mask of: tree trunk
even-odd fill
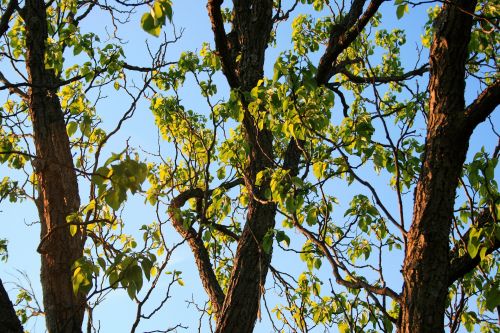
[[[454,206],[455,194],[462,167],[464,163],[473,126],[467,126],[464,97],[465,83],[465,63],[468,55],[467,48],[470,38],[473,17],[466,12],[474,12],[475,1],[462,0],[445,4],[435,24],[436,30],[430,52],[430,106],[424,158],[419,180],[416,188],[413,221],[408,236],[403,272],[404,280],[399,328],[399,333],[431,333],[444,332],[444,317],[449,284],[449,238]]]
[[[34,164],[38,184],[39,196],[37,204],[40,217],[42,242],[39,250],[42,256],[41,277],[43,292],[43,302],[48,332],[80,332],[85,308],[85,296],[81,294],[74,296],[71,279],[72,275],[71,265],[82,256],[85,239],[85,233],[80,229],[72,238],[65,217],[79,209],[80,203],[77,180],[62,110],[56,88],[57,78],[53,71],[45,68],[45,44],[47,40],[47,21],[45,3],[41,0],[26,0],[25,5],[26,40],[27,48],[26,61],[29,80],[31,86],[29,90],[28,105],[33,127],[37,159]]]
[[[23,329],[19,320],[14,310],[13,304],[12,304],[6,291],[1,280],[0,281],[0,327],[4,333],[23,333]]]
[[[269,187],[269,181],[264,181],[259,188],[255,184],[256,174],[267,168],[272,168],[274,164],[273,139],[271,132],[264,128],[259,131],[255,120],[248,110],[245,110],[243,125],[246,139],[249,145],[250,150],[245,173],[245,184],[249,192],[253,196],[249,202],[246,223],[238,244],[233,269],[224,303],[217,322],[216,333],[252,333],[258,315],[260,301],[271,259],[271,253],[265,253],[262,246],[264,237],[269,230],[273,229],[275,225],[276,205],[272,203],[263,203],[259,201],[264,198],[263,194]],[[241,57],[236,69],[236,73],[241,91],[249,92],[263,77],[264,58],[272,27],[272,10],[273,2],[269,0],[262,1],[234,0],[234,13],[233,30],[236,35],[241,53]]]

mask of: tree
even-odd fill
[[[79,229],[73,238],[66,229],[60,227],[66,225],[66,216],[79,209],[80,203],[76,174],[73,168],[73,161],[63,115],[56,89],[59,80],[53,69],[47,69],[45,64],[46,42],[48,37],[46,10],[44,1],[27,1],[24,8],[20,11],[17,1],[10,1],[2,19],[7,25],[16,8],[25,23],[26,67],[29,85],[28,93],[13,89],[20,96],[27,107],[33,125],[34,139],[37,154],[34,166],[39,190],[39,195],[36,202],[42,225],[41,236],[45,243],[40,249],[42,256],[42,268],[41,279],[44,286],[44,303],[46,311],[47,324],[49,331],[70,331],[79,330],[82,323],[85,299],[83,294],[74,296],[71,285],[71,266],[82,254],[86,235]]]
[[[1,313],[0,326],[5,331],[9,333],[19,332],[23,332],[22,328],[21,323],[17,317],[12,304],[5,289],[4,288],[2,283],[0,283],[0,309]]]
[[[23,168],[28,157],[38,177],[34,185],[43,200],[38,202],[42,227],[42,280],[48,331],[81,331],[84,307],[88,308],[88,331],[92,331],[94,309],[108,291],[123,287],[136,304],[136,316],[130,331],[135,332],[142,320],[154,316],[169,298],[174,284],[184,285],[181,272],[172,270],[163,301],[147,315],[144,308],[167,268],[173,251],[185,242],[189,246],[209,301],[200,311],[217,332],[253,332],[256,321],[266,311],[275,330],[306,332],[316,327],[336,326],[340,332],[392,331],[405,332],[457,332],[462,324],[470,332],[478,325],[485,331],[499,331],[492,314],[498,307],[499,192],[494,176],[500,145],[490,153],[482,148],[467,159],[470,139],[478,125],[490,119],[492,136],[497,132],[491,117],[499,102],[497,57],[498,25],[495,2],[455,0],[429,7],[429,16],[414,65],[402,60],[407,35],[402,29],[385,30],[386,17],[411,15],[425,4],[396,0],[395,7],[380,0],[325,1],[297,0],[289,4],[268,0],[207,0],[207,10],[213,33],[213,43],[204,43],[199,53],[185,51],[174,64],[164,61],[166,40],[148,68],[128,65],[118,44],[95,49],[98,38],[93,34],[81,35],[78,23],[98,6],[115,14],[130,7],[119,0],[115,8],[98,2],[49,2],[26,0],[23,10],[12,0],[5,8],[0,27],[8,42],[6,57],[15,62],[26,47],[27,83],[13,84],[2,75],[3,86],[21,98],[3,110],[1,157],[12,167]],[[132,114],[143,95],[151,101],[151,109],[167,150],[167,157],[160,146],[149,164],[129,147],[100,164],[101,148]],[[115,87],[132,97],[131,105],[114,129],[106,135],[88,99],[90,88],[115,81]],[[125,235],[120,210],[126,203],[127,191],[142,194],[156,211],[159,222],[144,226],[134,235]],[[172,19],[172,1],[158,0],[129,4],[134,8],[149,3],[150,11],[142,14],[141,28],[158,37]],[[9,121],[27,110],[32,122],[36,155],[16,139],[23,130]],[[281,24],[291,21],[293,49],[282,52],[276,59],[267,60],[268,48],[281,44]],[[92,61],[64,71],[62,57],[67,46],[76,54],[84,52]],[[183,90],[193,91],[197,87],[208,108],[194,111],[184,105]],[[24,187],[6,181],[0,189],[1,198],[29,197]],[[143,84],[132,93],[124,70],[140,71]],[[77,175],[83,175],[90,190],[88,203],[80,204]],[[169,246],[164,235],[167,221],[183,240]],[[272,289],[281,297],[270,310],[266,290]],[[275,253],[298,266],[280,268]],[[400,275],[390,262],[399,257],[404,259]],[[15,13],[20,14],[8,34],[8,22]],[[266,75],[269,61],[275,61],[272,78]],[[144,191],[140,186],[147,177],[149,183]],[[53,256],[62,264],[53,268]],[[84,251],[86,236],[92,240]],[[398,274],[402,287],[393,281]],[[321,287],[330,281],[330,290]],[[428,53],[429,63],[421,63]]]
[[[19,99],[8,98],[1,115],[2,127],[0,140],[1,162],[15,169],[24,169],[27,175],[34,174],[21,185],[6,178],[2,184],[2,199],[9,197],[13,201],[28,197],[35,202],[40,216],[41,234],[38,251],[41,255],[41,281],[43,292],[43,310],[48,332],[80,332],[85,311],[88,307],[86,293],[81,285],[91,285],[90,281],[79,275],[87,235],[97,237],[88,228],[98,222],[111,223],[116,219],[113,213],[125,199],[127,190],[136,191],[145,178],[145,165],[138,162],[123,153],[114,155],[105,165],[117,162],[114,175],[98,174],[100,152],[105,144],[120,128],[123,122],[132,116],[138,99],[150,83],[152,72],[165,65],[163,57],[165,45],[161,46],[153,61],[154,67],[138,67],[125,64],[120,44],[107,44],[101,47],[99,37],[92,33],[81,34],[79,25],[92,11],[100,8],[109,12],[114,23],[129,14],[131,10],[94,2],[26,0],[22,7],[17,0],[7,1],[0,23],[0,34],[6,39],[2,46],[2,60],[11,62],[11,68],[5,71],[13,73],[10,80],[2,71],[0,78],[4,88]],[[132,99],[130,107],[109,134],[99,127],[100,121],[89,96],[93,90],[98,90],[114,81],[116,90],[122,88]],[[96,194],[97,183],[102,185],[104,181],[90,180],[90,203],[81,206],[78,176],[104,178],[111,182],[120,177],[126,177],[119,167],[135,172],[136,177],[114,187],[113,191]],[[144,73],[143,84],[135,93],[124,79],[125,69]],[[73,55],[85,54],[88,60],[70,67],[65,62],[68,47],[73,49]],[[30,183],[36,194],[31,196],[27,187]],[[103,206],[113,212],[103,215]],[[73,160],[78,151],[76,168]],[[17,66],[21,64],[25,64],[25,71]],[[23,79],[21,83],[11,83],[17,79]],[[142,4],[134,4],[128,7],[135,8]],[[2,287],[2,300],[6,295]],[[29,160],[31,167],[25,165]],[[25,129],[32,130],[30,135]],[[99,170],[104,172],[105,166]]]
[[[285,217],[285,225],[293,226],[307,237],[303,256],[319,269],[323,257],[331,264],[333,279],[355,296],[354,305],[368,317],[359,322],[349,314],[338,294],[334,307],[344,307],[345,318],[339,321],[339,328],[348,332],[361,331],[368,320],[386,331],[395,323],[399,332],[443,332],[451,287],[459,279],[469,280],[470,272],[482,264],[486,275],[494,274],[495,266],[488,255],[498,249],[498,238],[492,232],[498,227],[497,210],[498,194],[492,174],[497,158],[497,151],[485,162],[488,174],[481,185],[489,189],[480,202],[482,211],[476,212],[475,199],[470,201],[470,229],[457,241],[453,233],[461,234],[465,226],[461,224],[453,229],[455,198],[460,176],[469,176],[463,167],[472,131],[493,112],[499,101],[498,83],[493,64],[496,35],[487,43],[480,35],[486,30],[497,31],[489,3],[452,1],[433,11],[425,38],[432,39],[429,64],[404,73],[397,58],[405,37],[402,31],[377,31],[375,43],[389,50],[381,66],[370,65],[374,48],[367,31],[378,26],[380,18],[378,11],[383,1],[352,1],[349,8],[342,2],[333,16],[316,21],[300,14],[293,22],[295,51],[282,55],[275,64],[273,81],[264,77],[265,50],[272,41],[275,25],[290,15],[300,2],[296,1],[289,10],[282,9],[282,2],[240,0],[223,9],[223,1],[208,1],[207,8],[214,34],[215,48],[211,54],[204,50],[201,63],[195,55],[179,66],[182,73],[191,72],[196,76],[207,70],[210,76],[220,67],[231,90],[229,103],[214,106],[209,102],[213,124],[210,134],[205,134],[199,118],[192,116],[171,127],[166,125],[184,112],[182,106],[161,108],[164,99],[155,100],[153,108],[166,138],[175,142],[187,165],[193,161],[194,172],[176,164],[170,172],[183,183],[175,185],[180,193],[169,204],[170,219],[175,228],[189,243],[216,319],[216,332],[252,332],[271,259],[273,238],[289,243],[289,237],[275,228],[277,210]],[[368,263],[374,239],[379,241],[378,248],[404,246],[403,291],[399,293],[387,286],[379,263],[379,277],[372,284],[356,270],[363,271],[352,263],[362,254]],[[374,204],[364,195],[356,195],[345,215],[356,218],[341,228],[331,220],[332,205],[336,200],[323,188],[328,179],[346,176],[349,184],[356,181],[369,190]],[[384,204],[374,185],[362,179],[356,169],[372,163],[376,170],[385,168],[391,173],[399,202],[400,216],[396,219]],[[226,196],[229,189],[243,183],[238,199],[244,200],[245,219],[227,226],[216,224],[228,214],[213,212],[216,208],[231,211],[220,195]],[[483,75],[479,80],[485,88],[469,107],[465,108],[466,71]],[[315,323],[332,320],[318,312],[310,298],[307,311],[302,297],[302,308],[293,315],[298,329],[307,330],[304,318],[309,310]],[[412,223],[408,231],[404,223],[403,189],[416,187]],[[236,243],[236,253],[230,258],[231,274],[214,272],[213,265],[228,265],[219,244],[226,242],[229,237]],[[423,144],[411,137],[419,103],[427,123],[427,134]],[[216,147],[217,129],[231,118],[239,122],[234,135]],[[344,107],[344,123],[337,127],[330,123],[329,110],[333,105],[333,92]],[[429,93],[412,92],[406,82],[429,71]],[[374,140],[374,117],[380,118],[388,143],[384,145]],[[209,186],[213,179],[211,159],[222,164],[219,179],[226,180],[214,189]],[[393,140],[387,122],[393,115],[402,128],[399,138]],[[455,331],[465,303],[461,300],[460,309],[452,309],[450,330]],[[367,237],[353,236],[346,252],[340,245],[351,238],[347,235],[356,224]],[[307,55],[319,49],[319,41],[327,41],[317,66]],[[204,96],[215,95],[211,80],[199,83]],[[396,94],[406,87],[412,95],[409,101],[398,101]],[[398,18],[408,10],[408,2],[396,0]],[[303,278],[304,285],[317,289],[318,278],[309,272],[311,279]],[[355,95],[350,113],[342,88]],[[319,12],[330,3],[319,1],[300,1],[312,4]],[[194,200],[191,209],[183,213],[180,208],[189,200]],[[232,179],[225,178],[224,165],[233,169]],[[366,302],[357,301],[361,289],[369,296]],[[312,183],[308,174],[311,166],[319,183]],[[390,86],[385,96],[378,92],[383,83]],[[371,85],[373,89],[371,100],[365,97],[365,89]],[[386,297],[396,303],[394,310],[387,309]],[[386,218],[400,232],[397,236],[386,224]],[[322,199],[315,199],[315,186],[320,186]],[[493,310],[497,304],[490,295],[488,309]],[[350,161],[353,155],[361,160],[355,167]],[[315,231],[304,226],[304,221],[319,228]],[[373,104],[374,113],[367,112],[367,104]],[[189,186],[179,173],[188,174]],[[183,134],[185,127],[197,129]],[[415,151],[424,153],[415,160]],[[463,243],[468,244],[468,251],[463,252]],[[492,66],[493,72],[481,68]],[[482,257],[476,256],[481,247]]]
[[[494,111],[500,100],[500,82],[496,79],[486,87],[471,105],[466,108],[464,98],[466,71],[473,20],[472,14],[476,9],[477,2],[459,1],[443,5],[436,20],[435,31],[430,51],[429,115],[423,163],[415,193],[415,200],[412,224],[409,232],[403,272],[405,283],[402,296],[403,300],[400,317],[400,332],[440,332],[444,330],[443,325],[449,287],[457,280],[476,267],[480,263],[471,252],[459,255],[457,248],[451,257],[448,241],[453,218],[455,194],[468,148],[468,143],[474,129]],[[482,225],[476,222],[474,227],[483,228],[487,225],[494,225],[499,219],[494,207],[489,211],[482,213],[486,222]],[[483,247],[488,253],[499,248],[499,239],[495,236],[486,236],[486,241]],[[428,303],[435,304],[435,308],[428,307]]]

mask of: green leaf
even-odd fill
[[[319,269],[320,269],[320,268],[322,264],[322,262],[320,258],[315,258],[314,261],[314,268]]]
[[[317,224],[318,220],[317,214],[317,210],[314,208],[309,210],[307,215],[306,222],[309,226],[313,226],[313,225]]]
[[[485,179],[489,181],[494,179],[494,168],[492,164],[489,164],[485,170]]]
[[[340,322],[338,325],[338,329],[339,333],[350,333],[350,329],[348,324],[344,322]]]
[[[106,180],[107,179],[103,177],[107,177],[109,175],[109,171],[111,171],[106,167],[101,167],[97,169],[95,174],[92,177],[92,182],[98,186],[100,188],[105,188],[104,183]]]
[[[81,45],[80,46],[79,44],[75,46],[73,52],[73,53],[75,56],[79,54],[80,54],[83,49]]]
[[[8,241],[5,239],[0,239],[0,261],[6,262],[8,258],[8,251],[7,247]]]
[[[70,232],[71,236],[73,236],[77,233],[78,229],[78,226],[74,224],[71,224],[69,230],[70,228]]]
[[[109,281],[110,287],[112,287],[114,289],[118,287],[118,283],[117,283],[119,278],[118,273],[117,275],[116,271],[111,271],[113,272],[109,273]]]
[[[118,210],[120,207],[121,203],[122,203],[126,200],[126,196],[125,192],[118,189],[113,189],[113,188],[108,191],[104,197],[105,200],[108,205],[114,210]]]
[[[263,238],[262,245],[262,247],[265,253],[269,254],[271,252],[274,234],[273,230],[272,229],[268,231]]]
[[[284,231],[277,231],[276,234],[276,240],[277,242],[281,242],[284,241],[286,243],[287,247],[290,245],[290,239],[286,234]]]
[[[153,263],[148,258],[144,258],[141,262],[141,265],[145,276],[148,281],[150,280],[151,272],[151,268],[153,267]]]
[[[143,276],[141,267],[135,264],[133,266],[129,268],[129,272],[127,276],[130,282],[131,281],[135,286],[135,291],[137,292],[141,290],[143,283]]]
[[[68,123],[67,128],[67,133],[70,138],[74,133],[75,133],[78,128],[78,124],[76,122],[72,121]]]
[[[385,315],[383,318],[383,322],[385,330],[389,333],[392,333],[393,329],[393,324]]]
[[[324,172],[326,168],[326,164],[324,162],[320,161],[319,161],[313,164],[313,172],[314,176],[318,179],[321,179],[323,176]]]
[[[226,175],[226,171],[224,166],[223,166],[217,170],[217,177],[219,180],[223,180],[224,179]]]
[[[157,1],[156,1],[153,6],[151,12],[152,16],[157,20],[162,18],[164,13],[163,12],[162,5]]]
[[[81,267],[77,267],[74,272],[72,279],[72,286],[74,294],[77,295],[80,287],[85,278],[83,274],[81,274]]]
[[[481,261],[485,259],[486,257],[487,247],[482,247],[479,252],[479,254]]]
[[[97,261],[100,267],[104,270],[106,269],[106,261],[103,259],[105,258],[99,257],[98,256]]]
[[[274,82],[278,81],[281,76],[282,76],[281,68],[281,64],[282,63],[278,62],[274,65],[273,80]]]
[[[127,292],[131,300],[134,300],[137,291],[134,284],[129,284],[127,288]]]
[[[320,283],[316,283],[318,282],[314,283],[313,283],[312,287],[313,293],[315,296],[319,296],[321,290],[321,286]]]
[[[119,153],[118,154],[114,153],[111,154],[111,157],[110,157],[105,161],[104,166],[107,166],[113,162],[120,160],[125,151],[123,151]],[[100,170],[99,168],[98,170]]]
[[[171,2],[169,1],[162,1],[163,9],[164,12],[166,16],[171,23],[173,15],[173,14]]]
[[[154,19],[150,13],[145,13],[141,18],[141,27],[146,31],[148,31],[155,28],[154,23]]]
[[[469,242],[468,240],[467,250],[471,258],[475,258],[477,255],[479,251],[480,245],[480,241],[479,239],[481,234],[481,230],[478,230],[474,228],[471,228],[469,235]]]
[[[75,295],[79,292],[85,293],[85,294],[89,292],[92,287],[92,274],[94,267],[92,264],[85,260],[80,259],[74,263],[74,269],[73,274],[71,279],[72,281],[72,285],[73,291]]]
[[[408,5],[406,4],[402,4],[397,7],[396,14],[398,19],[401,19],[408,10]]]
[[[151,14],[152,13],[144,13],[141,19],[141,26],[145,31],[154,36],[157,37],[160,35],[161,31],[161,26],[158,26],[155,24],[155,20]]]
[[[83,209],[82,214],[84,215],[88,213],[89,212],[94,210],[96,205],[96,201],[95,200],[91,200],[87,206]]]
[[[498,287],[498,285],[494,286],[490,289],[490,290],[485,293],[486,305],[487,309],[490,311],[494,311],[500,304],[500,291]]]

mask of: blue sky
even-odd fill
[[[0,207],[0,237],[9,239],[9,262],[0,266],[0,275],[14,300],[16,293],[11,282],[21,275],[16,270],[25,271],[30,278],[38,297],[42,300],[39,282],[39,258],[36,252],[39,240],[39,228],[37,224],[29,225],[38,220],[35,206],[30,202],[11,204],[3,201]],[[188,308],[186,301],[193,298],[202,305],[206,299],[189,248],[185,245],[174,253],[169,270],[182,270],[185,287],[175,286],[172,297],[163,310],[149,321],[144,321],[139,330],[165,329],[178,323],[191,326],[186,332],[195,332],[198,321],[198,314],[192,307]],[[200,50],[203,42],[214,43],[204,1],[186,1],[174,1],[174,20],[177,30],[184,28],[182,40],[170,46],[166,56],[170,60],[176,60],[181,52]],[[106,148],[106,153],[122,151],[126,140],[130,138],[130,145],[147,151],[156,151],[157,131],[148,101],[142,100],[133,118],[127,122],[118,135],[113,138]],[[99,307],[95,315],[100,322],[101,332],[129,332],[135,313],[135,306],[124,291],[113,291]],[[413,8],[402,20],[397,20],[393,4],[389,2],[382,6],[384,15],[382,21],[385,28],[389,30],[396,27],[406,29],[408,42],[403,49],[403,62],[408,64],[407,69],[412,69],[415,62],[415,49],[423,32],[423,24],[426,20],[425,7]],[[141,30],[139,22],[142,10],[120,29],[118,35],[128,41],[124,48],[128,64],[148,65],[145,55],[145,40],[154,45],[159,41]],[[148,224],[156,220],[155,211],[151,206],[144,204],[143,197],[130,197],[122,213],[126,226],[126,232],[133,233],[143,224]],[[97,106],[97,113],[104,119],[104,127],[112,128],[127,106],[127,101],[110,87],[107,98]],[[277,49],[267,49],[266,76],[272,76],[272,68],[277,55],[284,50],[292,48],[290,34],[292,25],[291,21],[280,24]],[[187,107],[204,114],[207,108],[196,87],[190,83],[180,96]],[[276,251],[272,263],[280,269],[293,271],[298,274],[306,267],[302,262],[290,264],[289,254],[282,251]],[[487,145],[487,151],[491,151],[496,142],[484,139],[489,134],[489,124],[485,123],[478,128],[474,135],[470,151],[476,151],[480,145]],[[402,263],[401,256],[395,255],[388,265],[388,281],[399,292],[401,284],[399,270]],[[83,27],[83,31],[92,31],[98,34],[102,33],[108,18],[101,12],[91,16]],[[355,185],[346,192],[333,195],[341,198],[341,205],[349,204],[347,198],[360,191],[365,191],[359,185]],[[25,328],[33,332],[44,332],[44,318],[30,321]],[[258,323],[255,332],[273,332],[264,313],[262,322]],[[387,191],[384,199],[392,210],[396,211],[396,199],[392,191]],[[221,98],[227,96],[227,87],[221,75],[217,81]],[[373,181],[381,188],[387,187],[388,177],[382,175]],[[161,299],[167,278],[157,287],[155,300]],[[166,240],[175,243],[180,237],[170,228]],[[87,184],[81,183],[82,203],[86,201]],[[325,262],[320,274],[327,280],[330,274]],[[0,169],[0,175],[16,175],[2,165]],[[406,220],[411,220],[411,202],[407,200]],[[292,235],[292,246],[300,244],[300,238]],[[165,29],[167,36],[172,35],[172,26]],[[273,302],[277,300],[270,292],[266,295]],[[499,123],[497,114],[494,119]],[[317,54],[312,59],[319,59]],[[332,112],[339,113],[339,109]]]

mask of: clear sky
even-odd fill
[[[25,272],[30,279],[37,296],[41,302],[41,289],[39,281],[40,260],[36,251],[39,241],[39,230],[37,213],[34,204],[27,202],[12,204],[3,201],[0,206],[0,238],[9,239],[9,262],[0,264],[0,275],[13,300],[16,294],[14,283],[22,276],[17,270]],[[186,301],[193,299],[202,306],[207,298],[202,287],[188,246],[183,246],[175,251],[169,270],[182,270],[185,286],[176,286],[172,292],[172,297],[158,314],[150,320],[143,320],[139,331],[165,329],[180,323],[190,328],[179,332],[193,332],[197,330],[199,314]],[[178,43],[170,46],[166,57],[174,62],[184,50],[196,51],[200,49],[203,42],[208,41],[213,45],[213,39],[204,1],[174,1],[174,20],[177,30],[183,29],[183,36]],[[148,101],[142,100],[133,118],[127,122],[118,135],[113,138],[106,148],[106,153],[122,151],[128,138],[130,146],[150,152],[157,150],[157,131]],[[402,60],[408,70],[413,69],[416,58],[416,46],[420,40],[426,18],[424,6],[414,9],[401,20],[397,20],[393,3],[388,1],[382,6],[383,26],[389,30],[396,27],[406,30],[408,43],[404,46]],[[95,312],[95,319],[100,320],[101,332],[128,332],[135,316],[135,306],[124,291],[117,290],[111,293]],[[153,46],[159,41],[140,29],[141,10],[125,25],[120,27],[118,35],[128,42],[124,47],[127,63],[147,66],[145,40]],[[157,219],[153,207],[145,204],[142,197],[130,197],[122,213],[127,232],[141,236],[137,231],[142,224],[148,224]],[[111,87],[107,93],[109,97],[98,104],[97,112],[103,119],[105,128],[112,128],[128,105],[126,99]],[[266,76],[272,76],[272,68],[277,55],[284,50],[291,48],[291,20],[280,25],[278,32],[278,47],[267,49]],[[273,259],[273,265],[282,270],[291,271],[297,275],[306,268],[296,255],[291,261],[292,254],[277,250]],[[186,107],[205,114],[208,108],[191,81],[182,92],[181,97]],[[109,24],[106,14],[96,11],[82,27],[84,31],[93,31],[100,35]],[[490,135],[489,124],[485,123],[477,129],[472,142],[470,151],[476,151],[480,145],[486,145],[487,151],[491,151],[495,144],[492,140],[485,140],[485,136]],[[402,262],[401,256],[396,255],[388,264],[388,281],[398,292],[401,287],[400,269]],[[357,184],[349,189],[333,195],[341,198],[341,208],[347,205],[352,194],[366,191]],[[25,328],[33,332],[44,332],[44,317],[29,321]],[[262,322],[258,322],[255,332],[273,332],[264,312]],[[393,212],[397,210],[396,199],[392,191],[387,191],[384,200]],[[150,304],[149,309],[163,296],[167,278],[156,288],[155,297]],[[227,86],[220,76],[217,82],[221,99],[228,96]],[[387,187],[389,177],[382,175],[373,181],[381,188]],[[176,243],[180,239],[173,230],[169,229],[166,242]],[[5,166],[0,164],[0,177],[16,175]],[[87,202],[88,184],[81,183],[82,203]],[[330,276],[329,268],[325,262],[320,274],[327,280]],[[411,220],[411,201],[406,201],[406,219]],[[292,235],[292,247],[300,247],[302,239]],[[266,295],[272,303],[278,301],[271,291]],[[334,117],[340,117],[340,108],[333,111]],[[173,27],[166,27],[165,32],[171,36]],[[500,118],[496,115],[494,121],[500,124]],[[425,54],[420,64],[427,62]],[[67,58],[68,63],[78,60]],[[339,216],[343,216],[343,210],[339,209]],[[324,292],[329,289],[326,282]],[[319,56],[313,55],[313,62]],[[203,331],[209,332],[205,325]],[[299,6],[298,13],[304,8]],[[336,326],[330,331],[336,332]],[[268,282],[273,282],[269,275]],[[25,286],[27,281],[20,281]],[[0,98],[6,99],[4,93]]]

